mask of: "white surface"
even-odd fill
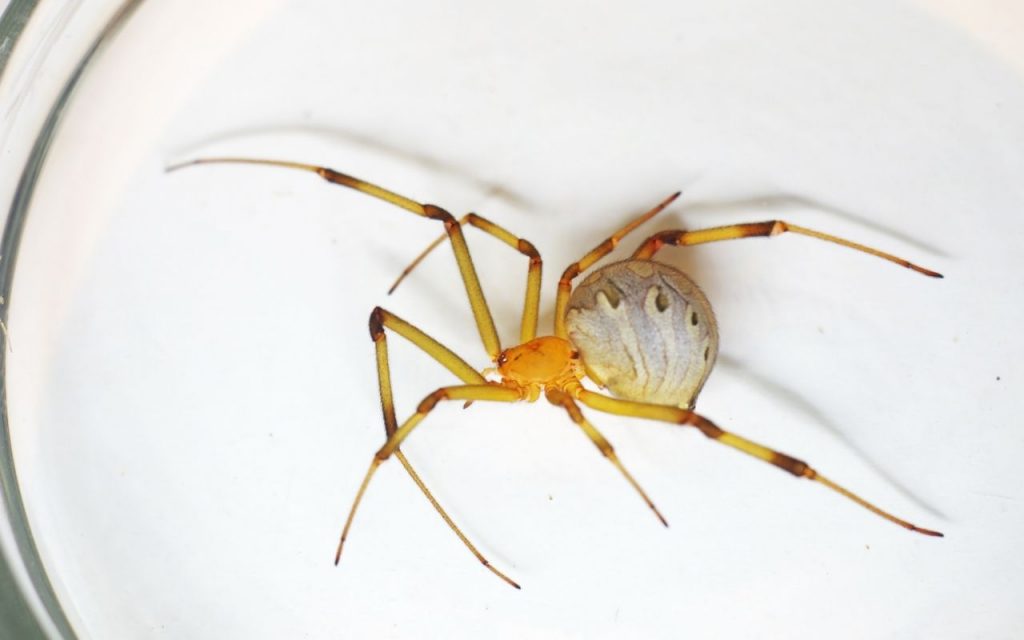
[[[1024,52],[912,4],[788,2],[510,5],[378,3],[372,8],[266,2],[219,5],[147,3],[87,78],[54,145],[26,231],[11,309],[11,411],[19,468],[33,524],[58,589],[85,637],[264,638],[299,637],[701,637],[1016,637],[1024,621],[1019,400],[1022,306]],[[386,464],[371,486],[340,567],[330,564],[340,524],[373,452],[383,441],[367,316],[382,303],[483,367],[486,363],[448,250],[439,251],[390,299],[383,292],[405,263],[438,232],[436,225],[302,174],[248,167],[161,172],[168,161],[218,152],[323,162],[457,213],[474,209],[533,241],[545,256],[545,327],[558,273],[616,227],[679,187],[688,193],[648,230],[782,218],[887,249],[947,274],[940,282],[807,238],[748,240],[665,255],[704,285],[721,324],[723,361],[708,382],[698,408],[722,426],[808,460],[822,472],[904,517],[948,534],[939,541],[905,532],[838,497],[681,429],[589,413],[673,525],[665,530],[566,417],[547,405],[439,409],[404,447],[438,497],[492,561],[525,586],[517,593],[484,571],[447,530],[397,464]],[[516,335],[525,261],[472,230],[469,237],[504,341]],[[399,415],[451,376],[396,338],[391,340]]]

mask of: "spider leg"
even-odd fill
[[[539,309],[542,263],[541,256],[532,243],[515,235],[498,225],[474,213],[468,213],[459,220],[460,225],[468,224],[493,236],[529,258],[525,299],[521,326],[520,343],[530,342],[536,335]],[[389,296],[399,285],[426,257],[429,253],[443,242],[446,236],[441,234],[405,268],[388,291]]]
[[[677,230],[659,232],[646,239],[634,253],[632,257],[636,259],[649,259],[665,245],[688,246],[712,242],[752,237],[772,237],[788,232],[802,235],[833,243],[881,258],[930,277],[943,278],[940,274],[888,253],[835,236],[795,225],[779,220],[773,220],[764,222],[738,224],[691,231]]]
[[[167,172],[190,166],[204,164],[250,164],[288,168],[315,173],[328,182],[344,186],[404,209],[417,215],[442,222],[452,247],[481,339],[490,358],[495,361],[502,350],[492,316],[486,301],[459,222],[450,213],[435,205],[423,204],[373,184],[323,166],[287,161],[247,158],[217,157],[213,158],[201,158],[167,167]]]
[[[397,429],[391,384],[385,328],[391,329],[411,342],[447,368],[465,382],[472,384],[486,384],[484,377],[451,351],[412,325],[384,309],[377,306],[370,315],[370,333],[375,345],[381,407],[387,436],[392,436]],[[410,476],[443,520],[468,549],[484,566],[506,582],[518,588],[517,584],[491,564],[462,532],[432,494],[400,449],[396,449],[394,454]]]
[[[614,249],[625,236],[659,213],[679,196],[682,192],[676,192],[664,200],[652,209],[631,221],[594,248],[578,261],[568,266],[559,280],[556,300],[555,319],[555,335],[562,338],[568,337],[565,325],[565,317],[571,292],[571,286],[572,280]]]
[[[544,393],[551,404],[565,408],[573,422],[580,426],[589,439],[595,444],[600,451],[622,474],[629,483],[640,495],[663,525],[667,527],[668,523],[646,493],[619,460],[612,446],[602,434],[585,418],[575,401],[566,393],[549,387]]]
[[[424,398],[419,405],[416,412],[392,433],[390,433],[386,442],[375,454],[351,507],[339,540],[335,558],[335,565],[339,561],[343,547],[354,519],[356,511],[374,474],[380,465],[393,454],[400,454],[399,447],[412,431],[433,409],[438,402],[454,400],[471,401],[517,402],[523,398],[518,390],[495,384],[468,384],[456,386],[440,388]],[[480,561],[489,569],[508,583],[518,589],[519,585],[491,566],[481,554],[475,553]],[[464,536],[460,535],[460,539],[469,547],[475,551]],[[450,520],[446,518],[453,530],[459,531]],[[443,511],[434,503],[444,518]]]
[[[722,429],[709,420],[692,411],[670,406],[630,401],[614,398],[580,388],[576,395],[578,400],[587,406],[603,412],[619,415],[637,417],[695,427],[707,437],[773,465],[796,476],[815,481],[842,495],[879,516],[909,530],[931,536],[942,537],[942,533],[914,525],[883,510],[823,476],[805,462],[769,448]]]

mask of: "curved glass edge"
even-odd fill
[[[0,636],[7,638],[13,638],[29,640],[45,640],[47,636],[38,620],[35,616],[7,560],[6,553],[0,553],[0,593],[4,594],[0,598]]]
[[[12,0],[0,16],[0,76],[2,76],[11,52],[14,47],[38,2],[34,0]]]
[[[9,557],[11,550],[6,549],[4,544],[0,543],[0,591],[3,595],[0,599],[0,635],[6,637],[32,639],[47,637],[40,622],[34,614],[14,574]],[[2,78],[11,54],[38,2],[31,0],[13,0],[0,16],[0,78]],[[9,485],[7,468],[11,460],[6,415],[6,386],[2,368],[0,367],[0,427],[3,442],[0,446],[0,479],[5,499],[5,516],[11,513],[9,493],[17,490],[16,483]],[[6,305],[0,305],[0,312],[6,325]],[[6,346],[6,334],[4,330],[2,347]],[[4,262],[1,266],[5,271],[8,266]],[[13,521],[10,526],[14,529]]]
[[[40,556],[29,525],[15,470],[8,416],[7,377],[7,357],[8,349],[6,325],[19,246],[30,203],[40,171],[64,111],[82,76],[97,55],[144,0],[125,0],[88,47],[57,95],[32,145],[29,157],[18,180],[0,241],[0,344],[0,480],[6,513],[14,537],[15,549],[0,548],[0,636],[20,639],[45,638],[50,635],[45,629],[52,629],[61,639],[74,640],[77,636],[59,602]],[[9,58],[38,1],[13,0],[0,18],[0,77],[4,73]],[[19,560],[24,565],[35,593],[24,593],[16,577],[11,563]],[[29,600],[39,602],[49,619],[47,624],[37,618]]]
[[[30,640],[44,639],[48,636],[15,575],[12,565],[23,554],[19,548],[8,549],[4,541],[0,539],[0,595],[0,636]],[[0,482],[4,496],[4,515],[9,518],[9,525],[12,532],[18,529],[15,523],[13,501],[21,502],[14,474],[7,419],[5,363],[0,362]],[[4,74],[10,56],[37,4],[35,0],[13,0],[0,15],[0,79]],[[7,306],[3,303],[0,307],[0,317],[6,326]],[[6,331],[2,331],[1,350],[6,354]],[[6,273],[11,263],[3,260],[0,264],[0,269]]]

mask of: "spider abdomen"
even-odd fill
[[[608,265],[590,274],[572,293],[566,317],[566,325],[570,341],[579,349],[584,366],[589,376],[619,397],[635,401],[691,407],[713,366],[718,351],[718,334],[715,319],[708,300],[696,284],[679,270],[659,262],[632,259]]]

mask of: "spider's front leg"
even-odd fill
[[[387,343],[385,328],[392,330],[407,339],[469,385],[478,386],[487,384],[484,377],[452,351],[414,326],[384,309],[377,306],[371,313],[369,324],[370,334],[375,346],[380,398],[386,434],[389,443],[398,430],[391,385]],[[491,564],[459,528],[439,503],[409,462],[397,445],[391,450],[434,508],[449,527],[468,549],[485,567],[510,585],[518,589],[519,585]],[[348,517],[336,551],[335,564],[339,562],[342,548],[351,526],[356,508],[373,472],[383,459],[375,456],[373,464],[365,479]]]
[[[197,159],[167,167],[167,171],[173,171],[189,166],[211,164],[242,164],[270,166],[298,170],[313,173],[331,183],[340,185],[378,199],[420,216],[441,222],[449,239],[484,347],[492,361],[496,359],[501,351],[501,346],[490,310],[486,301],[459,222],[447,211],[435,205],[423,204],[379,186],[327,167],[304,163],[278,160],[232,157],[218,157]]]
[[[459,220],[440,207],[421,203],[376,185],[324,166],[289,161],[232,157],[217,157],[196,159],[167,167],[168,172],[195,165],[216,164],[244,164],[270,166],[310,172],[333,184],[340,185],[378,199],[420,216],[441,222],[445,228],[445,234],[428,246],[403,272],[389,292],[393,291],[403,279],[434,248],[447,237],[452,248],[476,324],[485,349],[493,362],[501,351],[499,338],[462,230],[462,224],[468,224],[491,235],[529,258],[526,293],[521,326],[520,341],[525,343],[535,337],[539,307],[542,260],[532,243],[516,236],[500,226],[471,212]]]
[[[539,308],[542,262],[541,256],[532,243],[524,238],[520,238],[498,225],[474,213],[468,213],[459,220],[460,226],[468,224],[489,234],[529,258],[526,289],[520,332],[520,343],[526,343],[536,337]],[[390,288],[388,294],[393,293],[405,278],[424,260],[429,253],[444,241],[447,235],[441,235],[423,250],[402,272]]]
[[[340,558],[341,552],[359,505],[372,477],[381,464],[397,451],[402,442],[440,401],[478,401],[515,402],[522,399],[521,393],[517,390],[495,384],[475,384],[440,388],[423,399],[418,407],[416,413],[404,422],[388,439],[384,446],[376,452],[354,500],[340,538],[336,555],[336,563]],[[490,570],[514,587],[519,588],[517,584],[492,567],[482,556],[478,556]]]

